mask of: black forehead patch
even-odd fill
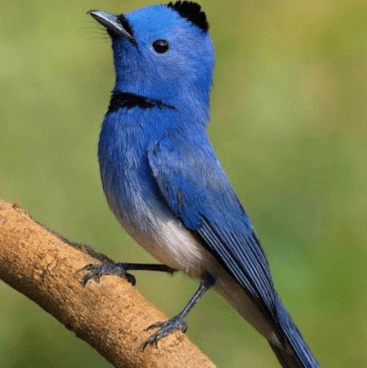
[[[200,28],[202,31],[207,32],[209,28],[209,25],[206,16],[205,12],[201,10],[201,6],[196,3],[188,1],[178,1],[174,3],[173,2],[167,3],[167,7],[172,9],[176,11],[181,17],[185,18]]]

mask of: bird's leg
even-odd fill
[[[104,262],[106,263],[94,264],[90,264],[79,271],[86,271],[86,274],[81,278],[81,283],[84,287],[90,279],[94,279],[97,283],[103,275],[116,275],[123,278],[127,279],[132,285],[136,285],[136,280],[134,276],[126,271],[141,270],[154,271],[167,272],[172,274],[177,271],[163,264],[147,264],[125,263],[118,263]]]
[[[147,328],[147,331],[154,328],[160,328],[157,332],[148,338],[143,344],[140,349],[142,351],[150,344],[157,348],[157,344],[160,339],[178,330],[181,330],[185,333],[187,329],[187,324],[184,319],[190,311],[196,304],[206,291],[214,285],[215,279],[211,275],[207,274],[201,281],[199,286],[197,290],[193,296],[188,303],[179,314],[165,322],[159,322],[155,323]]]

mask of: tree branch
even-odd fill
[[[140,353],[139,348],[151,332],[144,332],[145,328],[155,322],[167,320],[166,316],[142,297],[140,293],[125,280],[115,276],[102,277],[100,284],[91,280],[83,289],[78,272],[87,265],[108,258],[83,247],[79,247],[54,234],[36,222],[24,211],[17,206],[0,200],[0,278],[8,284],[32,300],[95,349],[115,367],[168,368],[168,367],[215,368],[214,364],[194,346],[181,331],[159,341],[159,349],[149,347]]]

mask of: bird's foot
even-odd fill
[[[102,263],[98,264],[90,264],[80,270],[79,272],[86,271],[86,274],[82,278],[80,282],[84,287],[88,282],[88,281],[92,279],[98,283],[99,283],[100,279],[103,275],[115,275],[124,278],[134,286],[136,284],[136,280],[134,276],[126,272],[127,266],[124,265],[124,263]]]
[[[153,324],[146,329],[146,331],[156,328],[160,328],[157,332],[148,338],[142,345],[140,349],[142,352],[149,345],[153,345],[156,349],[158,346],[157,344],[160,339],[169,335],[177,331],[178,330],[182,330],[184,334],[188,328],[187,323],[183,320],[181,316],[178,315],[169,320],[165,322],[158,322]]]

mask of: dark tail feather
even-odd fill
[[[291,355],[280,348],[274,345],[270,342],[269,343],[273,351],[277,357],[280,363],[283,368],[302,368],[307,367],[299,361],[295,356]]]
[[[278,330],[280,341],[283,341],[284,349],[270,342],[269,343],[273,351],[274,352],[283,368],[320,368],[320,366],[313,355],[306,343],[303,339],[301,334],[289,315],[282,303],[279,300],[278,311],[277,309],[278,315],[279,330]]]

